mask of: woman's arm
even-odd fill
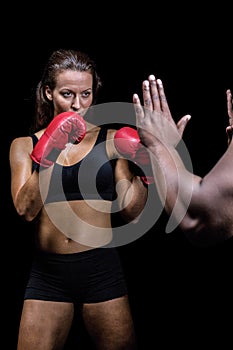
[[[109,140],[107,149],[108,155],[110,159],[114,158],[116,159],[115,174],[116,188],[118,203],[119,208],[121,215],[126,222],[132,222],[136,223],[147,201],[148,189],[145,183],[145,179],[138,175],[134,173],[129,165],[129,161],[127,156],[125,157],[119,154],[119,153],[116,149],[114,139],[117,130],[109,129],[108,140]]]
[[[33,220],[37,215],[43,206],[43,202],[41,197],[39,183],[39,174],[35,170],[32,174],[32,161],[30,157],[30,152],[31,154],[33,148],[32,141],[30,137],[21,137],[16,139],[12,141],[10,148],[10,152],[9,156],[10,160],[11,176],[11,192],[14,205],[19,215],[23,217],[28,221]]]
[[[148,190],[146,185],[142,180],[140,176],[137,176],[130,171],[128,159],[119,158],[116,162],[115,172],[116,186],[117,193],[118,197],[118,202],[121,214],[125,221],[130,222],[136,223],[146,203]]]

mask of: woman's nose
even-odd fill
[[[72,107],[74,110],[79,110],[80,108],[80,103],[78,95],[77,98],[76,96],[73,100]]]

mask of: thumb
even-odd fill
[[[178,131],[181,137],[182,137],[184,131],[188,123],[191,118],[191,115],[186,115],[184,116],[178,121],[177,126]]]
[[[226,128],[226,132],[228,139],[228,145],[229,145],[232,139],[232,136],[233,128],[231,125]]]

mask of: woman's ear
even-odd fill
[[[48,99],[48,100],[52,101],[53,99],[52,93],[51,89],[47,86],[45,88],[45,92],[46,96]]]

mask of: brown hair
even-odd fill
[[[101,86],[101,82],[100,78],[97,73],[95,63],[87,54],[80,51],[72,50],[61,49],[53,52],[49,58],[43,72],[42,77],[36,88],[35,105],[35,118],[34,123],[32,127],[32,132],[35,132],[47,126],[54,117],[54,109],[53,104],[47,97],[45,93],[45,87],[48,86],[52,91],[56,85],[56,78],[58,74],[66,70],[71,70],[83,72],[83,71],[87,71],[91,73],[93,78],[93,104],[95,104],[100,86]]]

